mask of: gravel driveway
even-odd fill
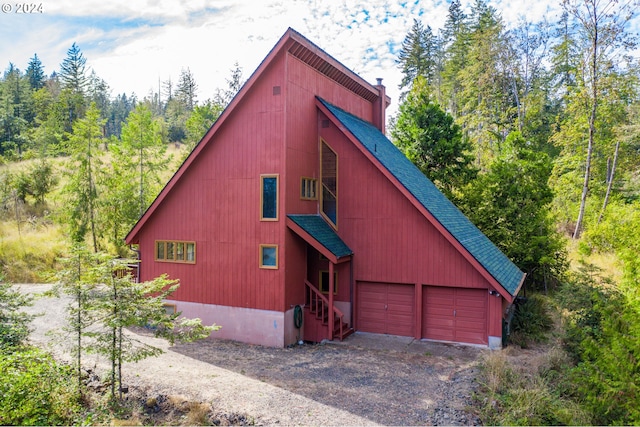
[[[468,412],[472,394],[476,386],[475,379],[483,350],[474,347],[439,344],[414,340],[410,338],[357,333],[347,338],[344,342],[319,345],[306,344],[283,349],[271,348],[213,339],[170,347],[165,342],[142,333],[139,338],[165,350],[164,355],[124,366],[124,383],[157,395],[179,395],[188,399],[210,402],[217,412],[245,414],[259,424],[314,425],[460,425],[479,424],[479,420]],[[57,334],[51,335],[48,331],[59,331],[64,321],[66,303],[64,299],[41,298],[27,311],[44,314],[34,320],[31,341],[41,347],[47,347],[62,359],[71,359],[64,351],[68,340]],[[100,371],[106,369],[105,362],[88,355],[85,359],[87,365]],[[49,285],[19,285],[26,292],[37,293],[48,289]]]

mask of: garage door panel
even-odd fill
[[[487,344],[487,291],[483,289],[470,289],[426,286],[423,291],[423,306],[422,321],[423,329],[422,333],[423,338],[439,340]]]
[[[358,282],[357,287],[358,302],[357,307],[358,330],[369,332],[408,336],[414,336],[415,322],[414,298],[415,290],[413,285],[406,285],[365,282]]]

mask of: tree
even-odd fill
[[[208,100],[202,105],[197,105],[189,117],[186,122],[186,143],[188,147],[186,156],[203,137],[220,115],[225,107]]]
[[[198,87],[194,77],[189,68],[185,68],[187,69],[182,69],[179,77],[179,81],[177,89],[176,94],[185,107],[187,111],[192,111],[196,104],[197,92]]]
[[[89,81],[86,72],[86,59],[79,48],[74,41],[71,48],[67,52],[67,56],[61,64],[59,77],[61,81],[63,89],[67,91],[67,96],[70,98],[68,116],[69,127],[71,127],[74,121],[83,116],[85,107],[85,94]]]
[[[519,132],[514,132],[507,138],[503,155],[492,162],[486,173],[482,174],[465,189],[464,196],[460,201],[460,207],[473,223],[493,242],[522,270],[527,273],[529,282],[533,281],[538,285],[543,284],[546,290],[549,278],[561,276],[565,268],[564,243],[557,233],[549,213],[549,207],[553,199],[553,193],[547,182],[553,166],[549,157],[545,152],[534,152],[527,147],[527,143]]]
[[[4,353],[22,344],[30,333],[29,325],[34,316],[21,311],[21,309],[31,305],[33,298],[17,290],[13,289],[9,283],[5,283],[0,276],[0,352]]]
[[[180,313],[168,313],[163,302],[178,288],[178,282],[163,276],[141,283],[133,282],[128,260],[118,259],[104,253],[92,253],[78,244],[72,249],[71,256],[63,261],[63,267],[58,274],[58,283],[53,293],[62,292],[71,296],[73,300],[68,309],[69,329],[76,335],[77,343],[74,349],[80,382],[82,354],[92,352],[106,356],[110,360],[111,396],[115,400],[117,387],[121,398],[122,384],[122,367],[124,362],[136,362],[145,358],[162,354],[162,349],[138,341],[124,330],[128,327],[147,327],[154,331],[155,336],[164,338],[172,344],[177,341],[188,342],[208,337],[212,331],[219,330],[219,325],[204,326],[199,319],[180,318]]]
[[[468,140],[463,137],[460,127],[455,123],[453,117],[442,110],[439,105],[431,99],[426,79],[420,76],[414,80],[413,86],[406,99],[400,106],[397,121],[391,133],[395,143],[416,166],[448,197],[452,199],[456,198],[455,191],[465,185],[476,176],[477,171],[472,164],[474,157],[471,153],[472,147]]]
[[[86,117],[77,121],[73,127],[73,133],[68,140],[68,150],[70,155],[69,168],[69,179],[63,190],[66,197],[66,207],[68,224],[71,232],[71,237],[74,242],[83,242],[88,232],[92,241],[94,252],[98,252],[98,244],[97,211],[99,194],[96,182],[102,163],[99,156],[100,146],[102,141],[104,120],[100,118],[100,111],[93,102],[86,113]]]
[[[42,64],[37,54],[35,54],[30,60],[26,73],[31,89],[37,90],[43,87],[45,83],[45,78],[44,69]]]
[[[620,54],[634,45],[634,41],[627,34],[625,28],[640,4],[638,0],[631,0],[621,4],[616,0],[563,0],[563,7],[567,13],[578,21],[582,39],[585,43],[583,61],[585,71],[582,75],[587,95],[588,113],[588,138],[586,146],[586,157],[584,165],[584,176],[580,201],[580,205],[573,238],[578,240],[582,230],[591,177],[591,164],[594,149],[597,119],[601,94],[599,86],[601,80],[608,67],[616,64]]]
[[[154,117],[146,104],[139,104],[129,115],[121,133],[121,141],[110,144],[112,159],[111,167],[100,178],[105,190],[101,202],[103,226],[111,243],[120,254],[124,251],[123,238],[141,216],[157,195],[163,182],[162,178],[170,160],[166,153],[166,146],[161,119]]]
[[[221,107],[223,111],[239,91],[244,83],[242,73],[242,69],[237,62],[234,65],[234,69],[231,70],[231,78],[226,79],[227,87],[226,89],[218,89],[214,97],[214,105]]]
[[[439,42],[429,26],[425,28],[419,20],[414,19],[413,26],[403,41],[398,57],[396,61],[402,72],[403,78],[399,86],[400,89],[409,88],[415,79],[419,76],[425,77],[428,85],[434,85],[436,77],[438,73],[438,63],[437,54]]]

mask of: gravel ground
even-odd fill
[[[172,347],[142,331],[137,331],[139,339],[166,350],[163,355],[124,366],[124,383],[153,396],[181,396],[187,399],[211,403],[217,413],[242,414],[257,424],[312,425],[477,425],[481,422],[469,410],[472,394],[476,387],[475,379],[483,350],[474,347],[439,344],[414,340],[410,338],[356,333],[341,343],[307,344],[280,349],[212,339]],[[44,314],[35,319],[31,339],[35,345],[48,348],[61,359],[70,359],[65,350],[70,341],[59,333],[65,314],[66,301],[54,298],[41,298],[27,311]],[[107,364],[94,357],[85,357],[86,366],[104,372]],[[26,292],[37,293],[48,289],[48,285],[19,285]]]

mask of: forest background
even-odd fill
[[[639,5],[637,1],[564,0],[562,17],[556,22],[522,22],[507,31],[499,12],[483,0],[477,0],[469,13],[464,13],[458,0],[453,0],[443,29],[436,32],[417,18],[407,33],[396,62],[403,76],[398,114],[389,120],[390,138],[466,215],[528,275],[523,292],[530,297],[520,305],[520,324],[514,324],[514,341],[526,346],[529,340],[544,339],[555,319],[560,354],[537,376],[541,411],[521,415],[509,409],[528,386],[511,380],[487,390],[500,410],[488,422],[512,424],[637,424],[640,420],[640,199],[640,72],[635,37],[627,27]],[[2,276],[9,282],[46,282],[75,242],[84,242],[94,251],[128,257],[132,255],[122,240],[171,175],[228,104],[244,82],[240,65],[231,70],[225,86],[204,101],[197,100],[197,81],[187,66],[175,82],[168,80],[142,99],[126,94],[112,96],[108,83],[88,68],[80,46],[73,44],[57,71],[47,76],[36,53],[24,72],[9,62],[0,81],[0,263]]]

